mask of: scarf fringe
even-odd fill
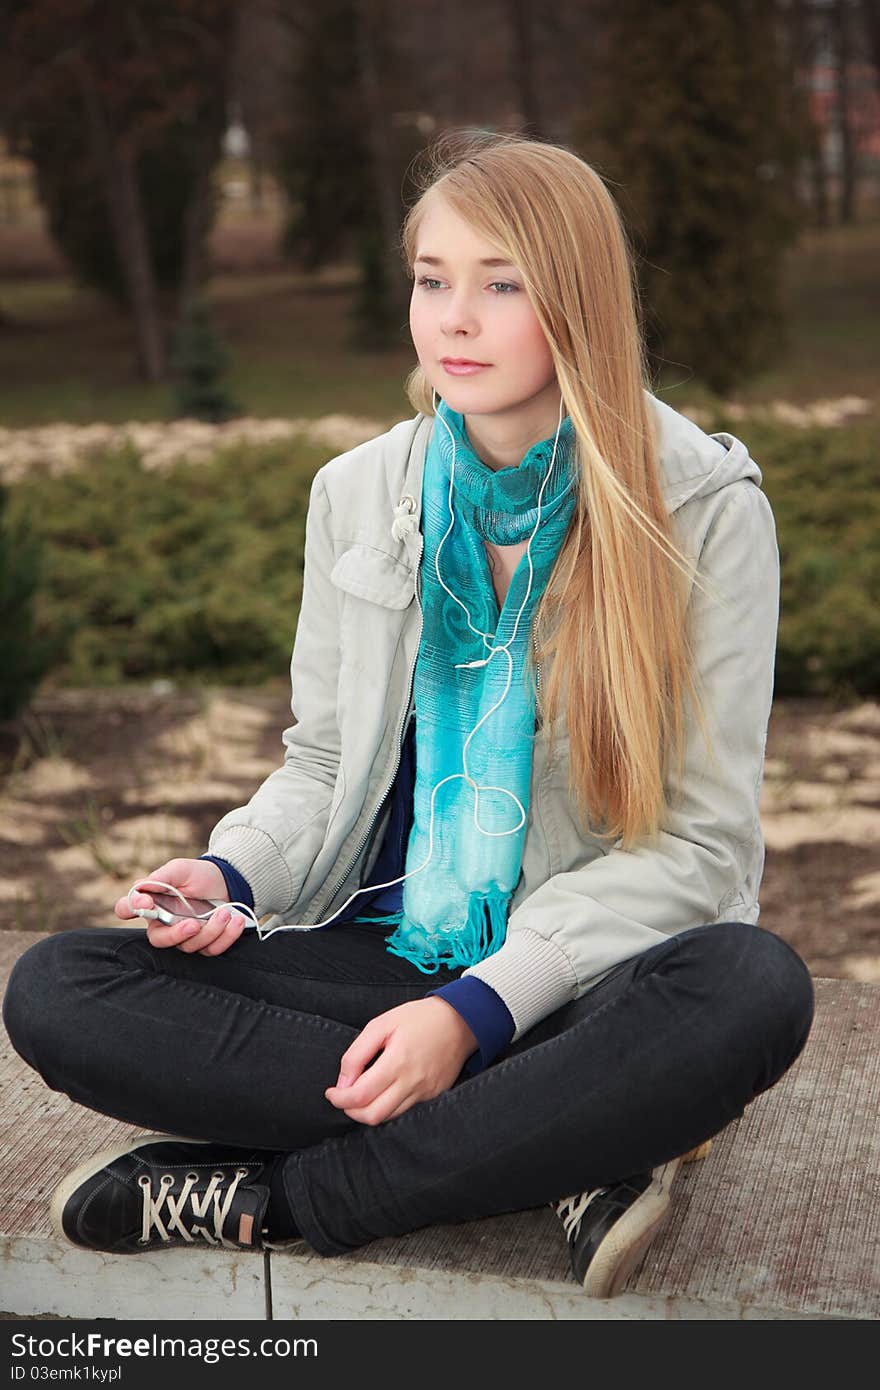
[[[454,968],[474,965],[498,951],[505,941],[510,894],[496,892],[489,894],[472,893],[469,898],[468,917],[464,926],[452,935],[439,930],[433,938],[403,913],[369,920],[398,925],[397,929],[386,943],[386,950],[408,960],[424,973],[433,974],[442,966]]]

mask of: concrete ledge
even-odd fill
[[[643,1293],[636,1286],[610,1301],[587,1298],[569,1273],[564,1279],[502,1277],[488,1273],[420,1268],[403,1263],[385,1264],[347,1258],[339,1272],[327,1271],[327,1262],[317,1255],[292,1257],[284,1265],[276,1254],[273,1258],[270,1278],[274,1319],[394,1320],[659,1320],[676,1319],[733,1320],[810,1319],[817,1315],[800,1311],[702,1300],[680,1295]],[[496,1218],[510,1225],[514,1218]]]
[[[815,1027],[803,1055],[784,1079],[715,1140],[708,1160],[682,1167],[674,1188],[671,1218],[619,1298],[606,1302],[587,1299],[571,1275],[561,1226],[549,1207],[421,1230],[400,1238],[378,1240],[342,1258],[311,1253],[244,1254],[197,1247],[141,1256],[90,1255],[54,1238],[48,1219],[49,1197],[61,1174],[88,1153],[142,1132],[84,1109],[48,1089],[0,1037],[0,1311],[25,1317],[43,1313],[84,1318],[430,1319],[875,1319],[880,1313],[880,1142],[876,1105],[880,1067],[880,986],[819,979]],[[37,937],[24,933],[1,933],[0,989],[15,958]]]
[[[225,1318],[265,1320],[268,1314],[266,1274],[263,1257],[222,1250],[177,1249],[138,1256],[90,1254],[50,1235],[30,1237],[0,1236],[0,1309],[25,1317],[40,1313],[84,1319],[211,1320]]]

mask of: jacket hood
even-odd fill
[[[749,479],[759,486],[763,475],[742,441],[725,431],[709,435],[688,418],[650,394],[649,399],[657,429],[664,498],[671,513],[693,498],[706,496],[737,480]]]

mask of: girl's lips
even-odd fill
[[[456,376],[461,376],[473,374],[488,369],[490,364],[464,363],[457,363],[443,360],[442,364],[445,370],[450,374]]]

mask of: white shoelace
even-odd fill
[[[581,1221],[587,1209],[593,1200],[608,1191],[607,1186],[572,1195],[554,1204],[556,1212],[562,1221],[567,1239],[571,1242],[577,1238]]]
[[[158,1195],[154,1200],[151,1179],[143,1174],[137,1179],[143,1195],[142,1234],[139,1243],[148,1244],[153,1228],[162,1241],[169,1241],[175,1232],[191,1243],[198,1235],[211,1244],[238,1249],[238,1244],[223,1237],[222,1228],[240,1181],[248,1176],[248,1169],[237,1169],[232,1184],[222,1193],[221,1189],[225,1174],[219,1170],[213,1173],[207,1188],[201,1196],[192,1191],[199,1178],[195,1172],[187,1172],[181,1193],[175,1199],[170,1192],[175,1180],[168,1172],[161,1176]],[[191,1223],[191,1231],[183,1223],[184,1207],[189,1201],[191,1208],[188,1218]],[[210,1214],[213,1232],[204,1224],[196,1224],[205,1221],[212,1206],[214,1210]],[[164,1219],[162,1213],[163,1203],[166,1208]]]

